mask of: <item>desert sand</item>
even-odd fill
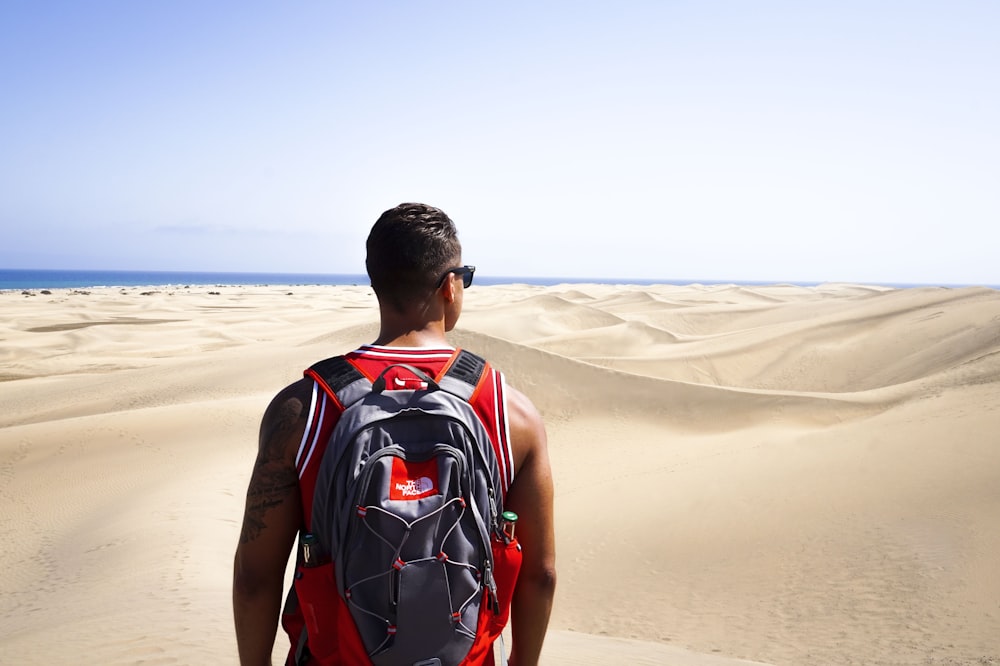
[[[576,285],[472,287],[452,342],[488,356],[538,406],[547,424],[556,482],[559,587],[543,664],[674,664],[686,666],[873,664],[1000,664],[1000,292],[985,288],[883,288],[859,286],[623,286]],[[261,413],[272,396],[312,362],[373,340],[378,316],[373,295],[367,287],[170,287],[0,292],[0,664],[236,664],[230,600],[231,568]],[[286,646],[279,635],[274,654],[279,663]]]

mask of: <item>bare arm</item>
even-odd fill
[[[523,561],[513,599],[511,625],[513,642],[509,666],[534,666],[538,661],[548,624],[556,584],[552,477],[547,448],[547,439],[541,417],[530,401],[521,393],[509,389],[508,406],[510,414],[511,440],[515,458],[516,475],[505,502],[505,507],[519,514],[517,535],[523,550]]]
[[[279,393],[268,407],[261,423],[257,456],[248,488],[243,524],[234,562],[233,603],[237,642],[241,664],[269,664],[281,608],[286,563],[302,519],[302,513],[294,458],[305,426],[306,414],[311,393],[311,383],[307,380],[301,380]]]

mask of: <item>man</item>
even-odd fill
[[[442,210],[421,204],[403,204],[385,212],[374,225],[367,240],[367,270],[379,303],[380,331],[377,340],[346,356],[367,375],[403,359],[433,377],[442,369],[453,350],[444,335],[454,327],[462,310],[464,288],[471,284],[474,267],[462,266],[461,249],[454,224]],[[303,498],[303,485],[296,461],[310,444],[308,435],[322,426],[309,423],[320,410],[311,408],[317,399],[313,379],[306,377],[280,391],[267,408],[260,427],[259,448],[248,489],[244,519],[234,564],[233,604],[241,664],[268,664],[282,605],[284,570],[297,536],[306,529],[309,498]],[[492,375],[494,404],[485,406],[501,416],[488,429],[505,471],[505,508],[520,515],[516,533],[522,547],[523,561],[511,604],[511,666],[529,666],[537,663],[547,627],[555,586],[553,510],[553,488],[544,427],[538,411],[523,394],[505,385],[499,372]]]

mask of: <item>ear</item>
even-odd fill
[[[446,303],[453,303],[456,298],[456,289],[455,285],[456,281],[451,272],[446,277],[443,284],[442,283],[441,291]]]

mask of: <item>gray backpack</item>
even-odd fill
[[[501,507],[499,466],[490,439],[469,401],[488,364],[470,352],[460,351],[438,382],[413,366],[390,366],[372,383],[342,357],[325,361],[321,371],[328,386],[344,409],[334,429],[319,468],[313,503],[311,528],[321,548],[333,558],[338,592],[348,607],[367,654],[375,666],[456,665],[462,662],[476,641],[482,603],[496,605],[491,536],[497,528]],[[421,389],[387,390],[385,376],[391,367],[404,367],[427,386]]]

